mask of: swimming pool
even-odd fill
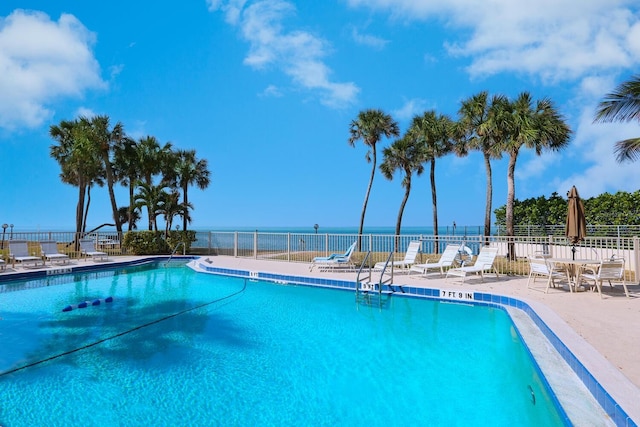
[[[387,309],[355,304],[353,293],[312,287],[284,285],[197,273],[187,268],[164,268],[162,264],[40,279],[38,285],[55,284],[31,288],[32,281],[11,284],[21,291],[0,293],[2,354],[0,358],[0,372],[17,371],[0,376],[0,425],[298,425],[302,424],[325,425],[564,425],[564,418],[506,312],[501,309],[395,297]],[[63,312],[63,307],[112,296],[114,302]],[[37,362],[68,353],[43,363]]]

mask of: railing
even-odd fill
[[[360,235],[361,247],[354,253],[353,258],[357,265],[363,261],[366,253],[372,251],[368,261],[372,265],[385,260],[388,253],[395,250],[395,260],[402,260],[410,242],[416,240],[421,242],[421,252],[418,257],[418,262],[423,262],[427,258],[443,252],[446,245],[451,244],[459,245],[463,243],[472,249],[474,255],[478,254],[480,247],[486,243],[499,249],[496,267],[501,274],[510,275],[526,275],[530,272],[527,257],[536,253],[545,253],[555,257],[569,258],[573,256],[572,247],[564,236],[478,236],[445,235],[441,236],[425,235],[372,235]],[[296,262],[310,262],[315,256],[326,256],[331,253],[343,252],[358,238],[358,234],[314,234],[292,233],[230,232],[197,232],[197,241],[192,244],[190,253],[208,255],[227,255],[247,258]],[[606,259],[614,255],[625,258],[629,281],[637,281],[640,276],[640,237],[621,237],[593,236],[587,238],[576,247],[575,257],[585,259]],[[516,253],[509,257],[508,250],[511,245]]]
[[[608,237],[629,237],[640,236],[640,225],[587,225],[587,235],[591,236]],[[565,236],[565,225],[520,225],[514,227],[514,234],[517,236]],[[502,235],[506,235],[505,227],[499,226],[491,234]]]
[[[5,233],[4,237],[0,236],[0,258],[4,258],[6,262],[9,259],[9,246],[11,240],[27,240],[28,251],[35,256],[41,256],[41,250],[39,242],[43,240],[55,240],[58,245],[58,252],[66,254],[71,258],[80,258],[81,254],[78,242],[80,238],[91,238],[95,241],[96,249],[107,253],[112,256],[126,254],[121,246],[122,236],[115,232],[96,232],[90,233],[58,232],[45,231],[41,232],[17,232]]]
[[[344,252],[359,237],[361,245],[352,256],[356,264],[362,262],[366,253],[372,251],[369,261],[371,266],[386,259],[386,255],[391,251],[395,252],[395,260],[402,260],[410,242],[416,240],[421,241],[421,249],[417,261],[421,262],[443,252],[447,244],[464,244],[472,249],[474,255],[478,253],[481,246],[486,243],[499,248],[496,266],[501,274],[511,275],[528,275],[529,269],[526,257],[536,253],[546,253],[556,257],[573,257],[572,249],[564,235],[519,235],[512,237],[496,235],[491,236],[471,235],[409,235],[371,234],[359,236],[355,234],[270,233],[257,232],[226,232],[207,231],[196,233],[196,240],[191,246],[190,255],[224,255],[247,258],[296,262],[309,262],[315,257]],[[638,283],[640,276],[640,226],[635,237],[618,235],[612,236],[589,235],[576,248],[575,258],[592,259],[607,259],[614,255],[624,258],[629,281]],[[39,240],[57,240],[59,251],[73,258],[80,258],[79,248],[75,245],[77,235],[73,232],[13,232],[0,239],[0,257],[9,260],[9,241],[13,239],[27,239],[30,253],[40,255]],[[126,254],[120,243],[123,237],[114,232],[97,232],[90,235],[96,242],[96,247],[112,256]],[[514,248],[515,254],[507,254],[510,247]],[[613,229],[617,226],[613,226],[600,229]]]

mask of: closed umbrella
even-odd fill
[[[575,245],[586,238],[586,223],[584,207],[577,190],[573,185],[571,189],[568,193],[568,207],[566,225],[565,234],[572,247],[573,259],[575,259]]]

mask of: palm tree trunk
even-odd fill
[[[435,253],[439,253],[438,234],[438,226],[437,203],[436,187],[435,178],[435,159],[432,159],[430,163],[430,180],[431,184],[432,204],[433,219],[434,237],[434,247]]]
[[[358,239],[358,252],[362,251],[361,250],[361,241],[363,232],[364,222],[368,201],[374,178],[375,174],[376,166],[376,155],[375,144],[372,148],[372,152],[373,160],[372,159],[373,166],[371,172],[370,178],[365,197],[362,210],[359,228]]]
[[[410,179],[407,181],[405,193],[402,201],[400,207],[397,219],[395,233],[396,237],[395,240],[395,244],[394,251],[399,251],[399,240],[401,232],[401,225],[403,213],[405,207],[408,200],[411,188],[411,183]]]
[[[507,255],[510,260],[516,260],[515,248],[515,244],[513,240],[514,232],[514,212],[515,184],[514,175],[517,157],[517,151],[510,154],[507,173],[508,181],[506,212],[506,234],[508,238],[508,251]]]
[[[488,153],[484,153],[485,166],[487,178],[486,198],[485,209],[484,233],[485,239],[485,245],[489,245],[489,237],[491,233],[491,220],[492,198],[492,172],[490,160],[490,156]]]
[[[185,184],[182,190],[183,190],[183,200],[185,208],[186,210],[188,205],[187,185]],[[185,211],[185,215],[183,215],[183,231],[187,231],[188,220],[187,222],[188,217]]]
[[[112,213],[118,234],[119,236],[122,232],[122,228],[118,212],[117,204],[113,187],[114,181],[112,166],[109,157],[108,151],[103,153],[103,160],[105,167],[107,182],[108,190],[111,204],[112,208]]]
[[[128,231],[131,231],[132,227],[133,218],[134,202],[134,189],[133,180],[129,178],[129,196],[128,217]]]
[[[75,251],[79,250],[79,244],[78,239],[81,235],[84,215],[84,206],[86,187],[84,184],[79,184],[78,187],[79,192],[78,196],[78,200],[76,210],[76,236],[77,236],[75,244]]]
[[[86,231],[87,221],[88,215],[91,199],[91,195],[90,193],[91,189],[91,185],[87,186],[87,198],[86,209],[85,207],[83,222],[82,229],[83,235]]]

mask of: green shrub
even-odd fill
[[[190,253],[191,244],[196,241],[196,232],[191,230],[185,231],[170,231],[168,236],[166,240],[169,246],[172,250],[171,251],[175,250],[180,243],[183,242],[185,246],[185,253]],[[176,253],[181,254],[183,253],[181,246]]]
[[[164,238],[164,232],[146,231],[134,231],[132,232],[127,232],[124,237],[123,246],[128,253],[136,255],[146,255],[169,254],[170,250],[169,246]]]
[[[165,233],[160,231],[130,231],[125,234],[123,242],[123,247],[127,253],[135,255],[152,255],[171,254],[180,242],[184,242],[185,248],[185,253],[189,252],[191,244],[196,241],[196,232],[190,230],[186,231],[170,231],[168,236],[165,240]],[[182,248],[178,248],[177,253],[182,254]]]

